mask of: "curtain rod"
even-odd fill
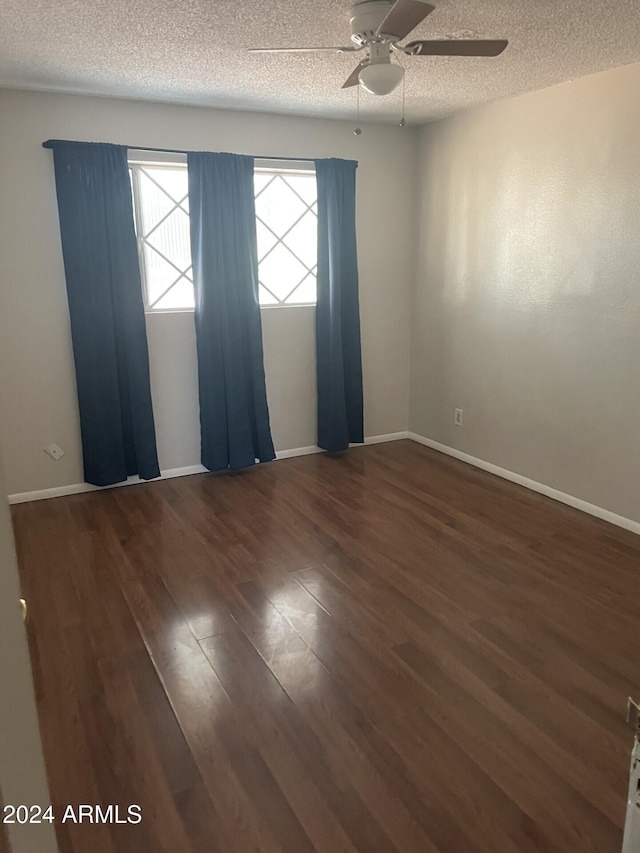
[[[187,150],[166,148],[159,148],[143,146],[128,146],[122,146],[134,151],[145,151],[161,153],[180,154],[186,154],[191,153]],[[278,156],[252,155],[256,160],[285,160],[293,162],[305,162],[310,163],[314,162],[314,158],[292,157],[288,156],[284,157],[282,155]],[[48,139],[42,143],[42,148],[52,149],[55,143],[61,143],[78,142],[73,140]],[[102,143],[105,144],[113,144],[111,143]]]

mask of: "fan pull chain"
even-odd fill
[[[406,126],[405,111],[405,91],[406,71],[403,75],[402,84],[402,116],[399,125],[402,129]]]
[[[357,126],[360,122],[360,84],[356,85],[357,107]],[[362,134],[362,130],[358,125],[354,130],[354,135],[358,136]]]

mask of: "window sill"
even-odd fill
[[[283,310],[306,308],[316,308],[316,303],[293,303],[291,304],[267,305],[260,305],[260,311]],[[145,309],[145,316],[167,315],[176,314],[194,314],[195,308],[177,308],[175,309]]]
[[[265,305],[260,305],[260,310],[287,310],[297,308],[316,308],[316,303],[289,303],[285,304]]]
[[[170,314],[193,314],[195,310],[194,308],[187,308],[165,309],[149,309],[145,308],[145,316],[165,315]]]

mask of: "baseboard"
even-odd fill
[[[12,494],[8,496],[8,504],[15,504],[59,497],[108,489],[154,482],[160,479],[169,479],[199,473],[206,473],[207,469],[201,465],[162,470],[160,477],[153,480],[144,480],[136,476],[129,477],[126,481],[108,486],[97,486],[86,483],[78,483],[41,490]]]
[[[323,452],[322,449],[316,446],[308,446],[304,447],[296,448],[286,450],[276,451],[276,461],[299,456],[304,456]]]
[[[598,518],[640,535],[640,523],[622,516],[533,480],[440,443],[409,431],[408,438],[416,442],[517,484]]]
[[[150,482],[155,482],[159,479],[168,479],[200,473],[206,473],[207,469],[201,465],[196,465],[163,470],[160,477],[153,480],[142,480],[137,476],[129,478],[123,482],[104,487],[96,486],[86,483],[79,483],[39,490],[12,494],[8,496],[8,503],[15,504],[48,499],[82,493],[101,491],[107,488],[116,488]],[[287,450],[277,451],[276,456],[276,460],[278,460],[324,452],[315,445]],[[410,433],[404,432],[395,433],[368,437],[364,439],[366,444],[374,444],[408,438]]]
[[[384,434],[376,436],[365,437],[365,445],[382,443],[405,439],[409,439],[410,435],[408,431],[387,434]]]

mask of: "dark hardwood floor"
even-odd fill
[[[238,474],[194,476],[13,507],[23,587],[30,609],[30,640],[52,798],[59,816],[66,804],[141,805],[140,825],[57,824],[61,853],[341,853],[526,853],[530,851],[620,853],[632,735],[623,722],[626,695],[640,692],[639,628],[640,538],[408,441],[354,449],[341,458],[320,455],[286,460]]]

